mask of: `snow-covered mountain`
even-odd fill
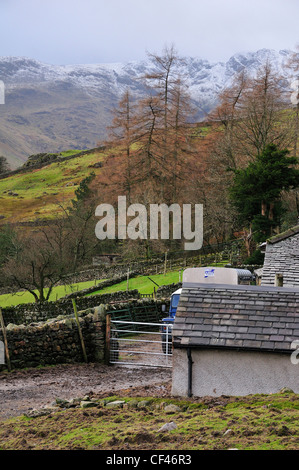
[[[42,152],[55,152],[70,148],[93,148],[106,134],[106,128],[111,118],[111,111],[118,101],[124,90],[128,88],[138,96],[143,96],[145,89],[140,77],[153,66],[149,60],[128,63],[54,66],[42,63],[29,58],[11,57],[0,57],[0,78],[5,84],[5,105],[0,105],[0,154],[7,156],[14,166],[25,160],[30,154]],[[198,110],[197,118],[201,120],[217,103],[217,98],[222,89],[230,83],[234,75],[245,67],[251,74],[269,59],[276,71],[284,76],[288,73],[285,65],[292,52],[287,50],[277,51],[263,49],[259,51],[233,55],[227,62],[210,63],[207,59],[185,57],[182,71],[188,80],[189,92]]]

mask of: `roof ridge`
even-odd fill
[[[290,237],[298,233],[299,233],[299,224],[295,226],[290,228],[285,231],[280,233],[280,234],[275,235],[267,240],[268,243],[273,244],[278,242],[282,240]]]

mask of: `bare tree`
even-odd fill
[[[48,301],[55,286],[68,274],[73,273],[86,262],[90,264],[90,260],[99,242],[95,236],[94,230],[95,224],[95,193],[89,186],[95,175],[91,174],[81,182],[76,192],[76,198],[72,200],[72,207],[65,208],[61,207],[64,213],[62,217],[53,219],[40,228],[27,234],[19,232],[14,238],[14,245],[17,249],[12,250],[6,257],[2,271],[6,279],[19,288],[29,291],[33,296],[36,302]]]
[[[289,117],[285,116],[284,112],[289,106],[284,88],[282,86],[282,78],[276,75],[273,71],[271,66],[268,62],[257,72],[257,76],[248,82],[249,85],[243,95],[243,98],[240,103],[240,110],[238,118],[238,135],[247,153],[251,158],[262,154],[268,145],[273,144],[281,148],[289,146],[292,141],[293,135],[293,129]]]
[[[237,136],[237,130],[239,115],[239,110],[240,102],[248,85],[248,78],[244,69],[238,74],[236,75],[231,86],[227,88],[220,94],[219,99],[220,103],[217,108],[210,113],[209,120],[221,123],[222,128],[215,146],[215,154],[219,156],[219,161],[227,167],[234,169],[238,167]]]
[[[183,96],[186,98],[186,91],[184,96],[182,92],[184,81],[181,71],[181,66],[183,63],[183,59],[179,57],[173,45],[170,47],[165,47],[161,55],[155,54],[148,54],[154,67],[152,72],[147,73],[144,77],[147,85],[154,90],[154,96],[158,98],[160,111],[159,116],[159,121],[157,127],[159,130],[159,155],[160,165],[165,170],[160,175],[161,197],[163,200],[167,196],[166,189],[168,173],[165,169],[174,164],[176,168],[176,163],[178,146],[173,147],[174,128],[176,133],[182,123],[182,116]]]
[[[20,289],[24,289],[30,292],[33,296],[36,302],[43,302],[49,300],[51,294],[54,286],[59,282],[68,271],[69,267],[70,257],[66,252],[65,236],[60,229],[56,234],[43,230],[39,232],[31,234],[31,236],[20,239],[21,244],[21,248],[16,256],[11,256],[5,264],[3,270],[5,277]]]
[[[109,146],[113,146],[117,145],[120,151],[125,154],[125,159],[123,167],[123,186],[129,202],[131,201],[132,181],[133,176],[132,171],[134,165],[132,149],[132,145],[134,144],[136,138],[135,133],[135,106],[133,99],[129,90],[126,90],[121,99],[117,107],[114,111],[114,115],[112,124],[108,129],[110,132]]]
[[[225,90],[220,97],[221,101],[219,106],[211,115],[211,119],[218,118],[224,127],[224,136],[219,138],[218,152],[227,157],[227,163],[234,169],[247,163],[257,155],[261,155],[267,146],[273,144],[281,148],[287,147],[292,143],[294,135],[294,121],[291,116],[286,114],[285,110],[289,107],[289,103],[283,79],[275,74],[270,63],[266,62],[257,72],[255,77],[249,77],[243,72],[237,76],[232,86]]]
[[[299,134],[299,45],[297,45],[296,50],[291,56],[289,60],[286,65],[287,70],[292,72],[291,92],[290,97],[290,103],[293,109],[294,113],[295,126],[293,144],[293,156],[297,157],[298,142]],[[294,190],[295,201],[297,214],[297,218],[299,215],[299,194],[298,190]]]
[[[161,55],[150,53],[148,55],[152,62],[154,67],[154,70],[144,76],[147,83],[156,90],[163,104],[164,114],[163,120],[164,122],[164,130],[165,134],[164,138],[167,139],[168,117],[168,111],[172,98],[173,86],[176,82],[178,77],[178,66],[182,64],[182,59],[178,57],[178,54],[173,45],[170,47],[165,47]]]

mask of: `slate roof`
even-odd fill
[[[174,348],[221,348],[240,349],[289,353],[292,349],[291,344],[294,340],[299,339],[299,289],[294,288],[250,286],[240,285],[232,286],[200,284],[197,288],[183,288],[175,319],[173,330],[173,340]]]
[[[283,232],[272,237],[267,240],[268,243],[273,244],[290,237],[299,233],[299,225],[297,225]]]
[[[275,277],[278,273],[283,275],[283,285],[286,287],[295,287],[299,286],[299,226],[272,238],[267,242],[261,282],[261,286],[271,285],[275,286]]]

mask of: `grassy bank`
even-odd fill
[[[244,397],[226,397],[182,400],[171,399],[111,397],[105,400],[101,399],[95,402],[92,408],[76,408],[57,411],[45,416],[35,418],[21,417],[2,422],[0,430],[0,450],[76,449],[89,450],[95,449],[124,450],[135,449],[144,450],[225,450],[233,448],[240,450],[294,450],[299,448],[299,400],[297,394],[287,393],[288,394],[259,395]],[[174,421],[176,428],[170,431],[161,430],[163,425]],[[109,402],[119,399],[124,402],[120,407],[110,406]],[[166,407],[170,403],[175,406],[171,411]]]

